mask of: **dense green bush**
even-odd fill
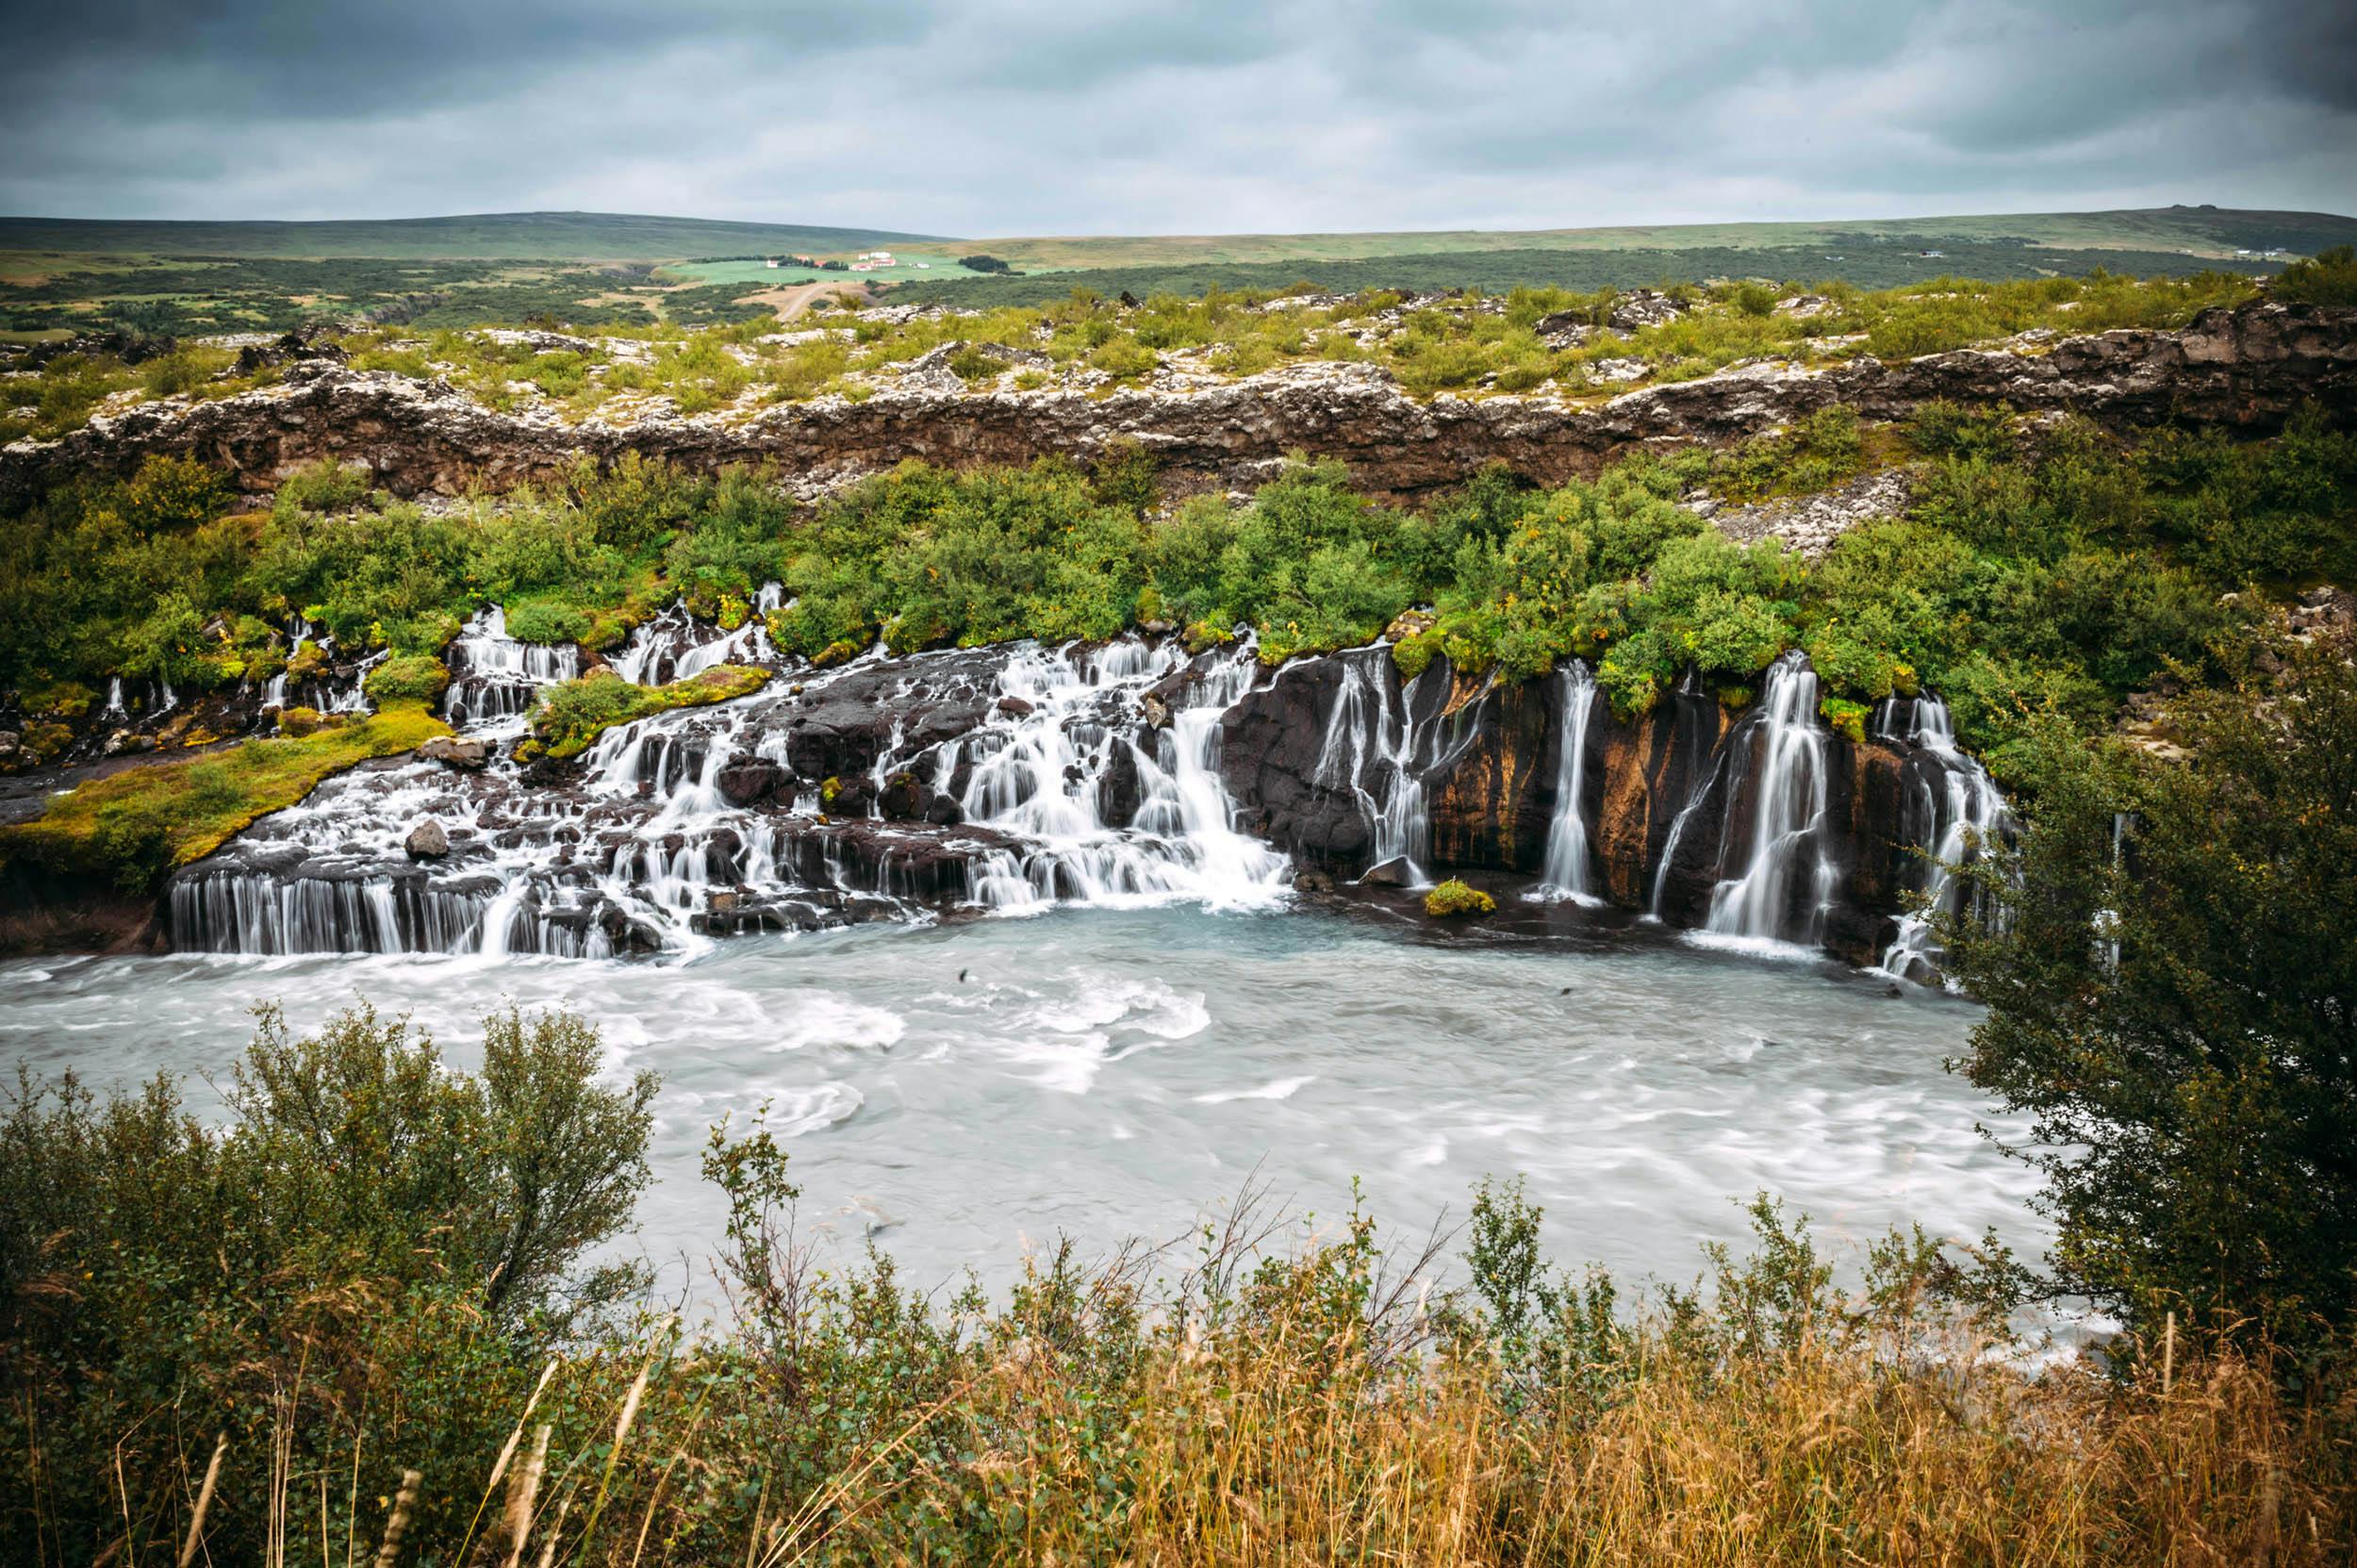
[[[438,699],[449,685],[449,673],[440,659],[431,654],[394,655],[369,671],[363,685],[367,695],[377,701],[403,701],[431,702]]]
[[[22,1077],[0,1119],[0,1353],[11,1392],[0,1422],[10,1453],[109,1453],[110,1463],[44,1475],[38,1497],[46,1528],[130,1530],[141,1557],[172,1558],[187,1518],[183,1478],[225,1433],[232,1477],[263,1476],[275,1438],[299,1469],[349,1468],[359,1431],[394,1445],[402,1461],[439,1476],[420,1510],[433,1528],[460,1528],[472,1503],[452,1481],[477,1451],[497,1445],[546,1350],[595,1325],[642,1287],[635,1268],[588,1265],[585,1255],[626,1225],[644,1183],[654,1079],[601,1084],[598,1032],[577,1015],[498,1014],[485,1020],[481,1072],[453,1073],[424,1032],[361,1006],[301,1039],[268,1007],[227,1090],[228,1121],[200,1115],[169,1077],[134,1095],[98,1102],[71,1077],[51,1085]],[[217,1540],[259,1542],[266,1531],[261,1488],[231,1479],[216,1501]],[[14,1484],[0,1537],[24,1545],[36,1531]]]
[[[2269,290],[2275,297],[2292,303],[2343,306],[2357,305],[2357,248],[2343,244],[2291,263],[2275,280]]]
[[[2348,870],[2357,860],[2357,674],[2335,655],[2317,653],[2300,663],[2270,703],[2239,690],[2186,700],[2180,711],[2186,761],[2091,753],[2068,732],[2046,731],[2036,753],[2028,834],[1971,872],[1991,919],[1952,922],[1947,964],[1989,1008],[1962,1066],[2008,1108],[2034,1117],[2034,1146],[2019,1150],[2047,1173],[2059,1233],[2052,1283],[2151,1329],[2170,1311],[2200,1323],[2245,1319],[2283,1344],[2314,1344],[2357,1312],[2357,1078],[2350,1071],[2357,1006],[2357,942],[2351,942]]]

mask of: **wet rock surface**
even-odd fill
[[[342,775],[173,880],[168,924],[175,947],[228,951],[444,950],[600,955],[659,950],[707,938],[1134,898],[1261,902],[1329,895],[1345,883],[1408,894],[1449,874],[1746,937],[1812,943],[1862,964],[1892,949],[1904,899],[1923,886],[1925,850],[1954,837],[1953,783],[1970,761],[1920,736],[1945,719],[1883,718],[1863,746],[1824,731],[1807,696],[1805,726],[1777,728],[1765,703],[1731,714],[1706,692],[1672,692],[1639,721],[1623,722],[1572,672],[1515,685],[1458,675],[1442,658],[1403,682],[1386,646],[1261,668],[1247,647],[1192,658],[1174,643],[1130,638],[1098,648],[1009,647],[856,660],[715,708],[671,712],[609,733],[578,762],[519,769],[481,734]],[[1542,871],[1569,865],[1579,886],[1537,884]]]

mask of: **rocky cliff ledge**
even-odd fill
[[[1404,496],[1449,486],[1494,460],[1542,485],[1591,473],[1610,455],[1649,445],[1728,441],[1781,426],[1828,404],[1849,404],[1870,419],[1893,419],[1932,399],[2008,403],[2021,410],[2067,409],[2124,427],[2186,420],[2265,433],[2311,399],[2344,420],[2357,414],[2357,310],[2259,303],[2206,312],[2182,331],[2121,330],[2047,341],[2020,340],[1887,364],[1867,356],[1815,370],[1767,361],[1593,403],[1508,396],[1416,401],[1371,365],[1310,363],[1193,390],[961,392],[934,387],[890,389],[858,403],[835,396],[739,415],[565,422],[552,413],[502,414],[438,382],[316,361],[292,366],[284,383],[209,403],[168,400],[99,420],[54,442],[18,442],[0,453],[0,503],[80,473],[125,473],[150,454],[190,454],[230,470],[249,490],[267,491],[297,466],[322,457],[367,464],[381,486],[402,496],[455,494],[477,483],[503,486],[551,475],[583,454],[604,460],[630,450],[700,468],[766,463],[813,492],[912,458],[956,464],[1025,462],[1046,454],[1089,460],[1115,442],[1135,442],[1159,457],[1166,481],[1185,489],[1251,485],[1292,451],[1346,460],[1365,489]]]

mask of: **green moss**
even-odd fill
[[[223,752],[137,767],[53,797],[40,818],[0,828],[0,857],[58,871],[107,874],[127,892],[151,891],[171,868],[199,860],[262,816],[300,802],[326,777],[371,758],[403,752],[450,730],[420,703],[389,703],[379,714],[324,725],[307,735],[251,740]]]
[[[1393,649],[1393,658],[1403,679],[1412,680],[1423,673],[1436,655],[1442,651],[1443,635],[1436,627],[1401,639]]]
[[[731,701],[752,693],[770,678],[768,669],[723,664],[679,682],[657,687],[638,686],[603,668],[548,689],[531,718],[537,754],[563,761],[580,754],[603,731],[659,712]]]
[[[74,681],[57,681],[27,689],[23,695],[22,704],[25,712],[72,719],[80,718],[87,714],[96,698],[96,693],[90,687]]]
[[[368,696],[381,703],[398,701],[430,702],[439,698],[449,684],[449,673],[439,657],[421,653],[392,656],[369,672],[363,686]]]
[[[1453,878],[1442,882],[1427,893],[1424,900],[1424,907],[1427,916],[1440,918],[1487,916],[1495,912],[1495,900],[1490,894],[1472,887],[1459,879]]]
[[[1871,710],[1869,704],[1829,696],[1821,700],[1820,712],[1832,729],[1854,744],[1862,745],[1865,741],[1865,722]]]

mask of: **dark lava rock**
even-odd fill
[[[766,759],[746,755],[733,757],[718,773],[716,783],[720,794],[732,803],[743,807],[773,806],[779,809],[790,808],[798,793],[798,781],[783,767]]]
[[[903,770],[891,774],[878,799],[878,809],[886,819],[897,821],[912,821],[925,818],[931,791],[911,772]]]
[[[446,832],[437,820],[427,818],[417,825],[407,836],[404,845],[405,853],[413,860],[441,859],[449,853],[450,846]]]

